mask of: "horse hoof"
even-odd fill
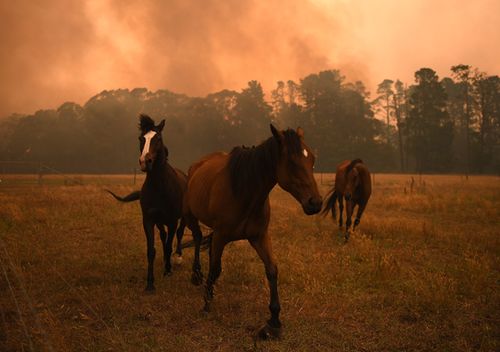
[[[201,272],[193,272],[191,279],[191,281],[193,285],[198,286],[202,284],[203,280],[203,276]]]
[[[180,255],[176,253],[172,256],[171,260],[172,264],[177,265],[181,265],[183,261],[183,257]]]
[[[281,327],[273,327],[268,324],[270,323],[266,323],[266,325],[259,330],[258,334],[258,338],[261,340],[279,339],[281,336]]]
[[[172,275],[172,271],[170,270],[165,270],[164,273],[164,277],[167,276],[171,276]]]
[[[147,285],[145,289],[145,292],[149,294],[151,294],[155,292],[155,286],[153,285]]]

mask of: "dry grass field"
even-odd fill
[[[284,327],[282,340],[263,342],[253,340],[255,332],[268,317],[268,292],[262,264],[247,242],[231,243],[224,253],[222,274],[217,284],[212,314],[202,315],[202,288],[191,286],[190,279],[192,250],[185,250],[183,265],[174,267],[173,276],[162,277],[162,253],[157,235],[156,294],[144,294],[146,270],[145,240],[138,203],[120,204],[102,190],[108,186],[122,195],[140,186],[131,186],[131,176],[81,177],[84,185],[65,185],[59,179],[37,185],[15,177],[3,177],[0,189],[0,351],[386,351],[499,351],[500,344],[500,177],[424,176],[421,181],[415,176],[415,188],[410,192],[408,175],[376,175],[373,195],[360,226],[347,245],[343,244],[330,218],[306,217],[290,195],[278,188],[271,193],[272,213],[270,230],[279,267],[279,286]],[[207,253],[203,253],[203,271],[207,273]],[[324,195],[329,187],[322,184],[321,190]]]

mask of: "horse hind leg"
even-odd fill
[[[355,207],[354,201],[351,200],[346,202],[346,223],[345,240],[346,244],[348,242],[350,235],[350,229],[352,222],[352,216],[354,209],[354,205]]]
[[[221,266],[221,260],[224,248],[226,244],[221,238],[222,237],[213,234],[210,241],[209,248],[209,271],[206,282],[204,299],[205,303],[203,310],[209,313],[212,300],[214,295],[213,288],[216,282],[220,275],[222,269]]]
[[[353,228],[353,233],[355,229],[359,224],[361,219],[361,218],[366,206],[366,202],[362,202],[364,203],[359,204],[355,220]]]
[[[336,191],[335,190],[332,196],[333,198],[332,207],[331,212],[332,210],[332,218],[335,222],[336,218],[336,204],[338,197],[338,195]]]
[[[173,222],[175,223],[168,225],[168,234],[167,239],[165,245],[164,260],[165,268],[164,272],[164,276],[171,275],[172,271],[171,258],[172,250],[172,246],[175,233],[177,229],[177,222]]]
[[[177,240],[176,250],[172,259],[173,264],[178,265],[182,264],[183,259],[182,256],[182,240],[184,233],[185,227],[186,227],[184,218],[181,218],[179,227],[176,232],[176,236]]]
[[[195,250],[192,268],[192,272],[191,281],[195,286],[201,285],[203,281],[203,275],[201,270],[200,257],[200,249],[203,236],[197,219],[192,215],[186,216],[186,221],[187,225],[192,232],[193,237],[195,244]]]
[[[343,195],[339,195],[338,197],[339,213],[339,226],[340,232],[343,226],[343,212],[344,208],[343,199]]]
[[[166,263],[167,261],[167,232],[166,232],[163,224],[159,223],[155,225],[158,228],[160,236],[161,242],[162,242],[163,256],[165,268],[164,275],[166,275],[167,269]]]

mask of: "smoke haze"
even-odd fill
[[[54,108],[66,101],[84,102],[91,96],[105,89],[144,87],[154,90],[162,88],[191,95],[202,95],[226,88],[240,90],[251,79],[259,80],[268,91],[274,88],[278,80],[298,79],[308,74],[337,67],[351,80],[360,79],[371,89],[384,78],[399,78],[411,83],[414,71],[423,66],[434,67],[441,76],[448,75],[450,65],[467,63],[493,74],[500,73],[500,50],[497,43],[500,38],[500,1],[482,0],[471,2],[442,1],[420,0],[408,1],[314,0],[239,1],[195,0],[143,1],[94,0],[80,1],[48,0],[41,2],[0,0],[1,21],[0,26],[0,117],[15,112],[28,113],[41,108]]]

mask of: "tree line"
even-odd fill
[[[429,68],[421,68],[415,74],[415,82],[409,85],[397,80],[386,79],[379,84],[373,100],[362,82],[347,82],[339,70],[330,70],[308,75],[298,81],[278,82],[267,100],[260,82],[251,81],[241,91],[225,90],[202,97],[193,97],[164,90],[153,92],[143,88],[104,91],[93,97],[82,106],[68,101],[55,110],[41,110],[31,115],[14,114],[0,121],[0,160],[42,162],[64,172],[87,173],[128,173],[138,165],[138,114],[148,114],[158,121],[165,117],[164,143],[169,147],[171,163],[186,170],[194,160],[207,153],[219,150],[229,151],[236,145],[256,145],[269,136],[269,123],[273,122],[282,128],[300,126],[305,129],[307,142],[317,154],[316,172],[333,172],[337,163],[345,159],[361,158],[376,172],[465,173],[500,173],[500,77],[488,75],[466,64],[451,67],[451,75],[440,80],[435,71]]]

